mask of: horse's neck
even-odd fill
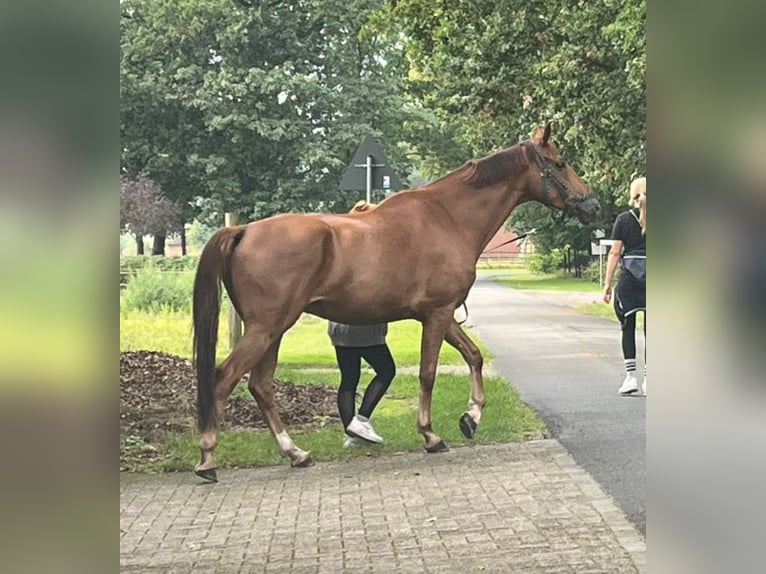
[[[508,217],[512,211],[522,200],[521,192],[513,182],[504,182],[482,188],[475,188],[464,182],[460,172],[455,172],[455,179],[451,181],[445,179],[440,194],[442,203],[453,219],[455,224],[475,251],[477,258]]]

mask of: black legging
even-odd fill
[[[395,365],[388,346],[384,344],[365,347],[348,347],[336,346],[335,350],[338,364],[341,374],[341,380],[337,398],[337,402],[340,415],[344,428],[348,426],[355,413],[355,400],[357,387],[360,379],[361,365],[361,359],[365,360],[374,370],[376,374],[367,387],[358,414],[369,418],[388,388],[395,375]]]
[[[636,319],[637,311],[626,316],[620,317],[621,321],[622,337],[622,348],[624,359],[636,359],[636,342],[635,337]],[[644,311],[644,321],[643,325],[644,337],[646,337],[646,314]]]

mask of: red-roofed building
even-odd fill
[[[524,255],[534,251],[533,246],[528,237],[520,240],[510,241],[519,236],[516,232],[501,228],[490,241],[480,256],[480,260],[487,261],[505,260],[512,261],[523,261]]]

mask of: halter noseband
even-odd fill
[[[557,209],[552,203],[550,199],[548,187],[549,183],[555,188],[566,205],[573,206],[589,199],[594,195],[590,192],[583,196],[574,196],[570,194],[565,183],[558,178],[556,174],[552,172],[549,161],[543,157],[539,150],[538,145],[534,142],[524,142],[521,144],[530,143],[534,154],[535,161],[540,171],[541,182],[542,186],[541,195],[543,204],[552,209]]]

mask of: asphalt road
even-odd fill
[[[613,498],[629,519],[645,536],[646,477],[645,454],[645,416],[646,398],[640,393],[627,398],[618,395],[617,390],[623,379],[622,358],[619,342],[619,329],[616,323],[576,312],[570,304],[575,295],[515,290],[493,282],[488,275],[478,277],[467,301],[469,313],[466,325],[474,329],[494,355],[494,369],[517,389],[525,403],[532,407],[546,423],[551,433]],[[643,336],[637,338],[639,370],[643,368]],[[596,302],[599,293],[585,295]]]

